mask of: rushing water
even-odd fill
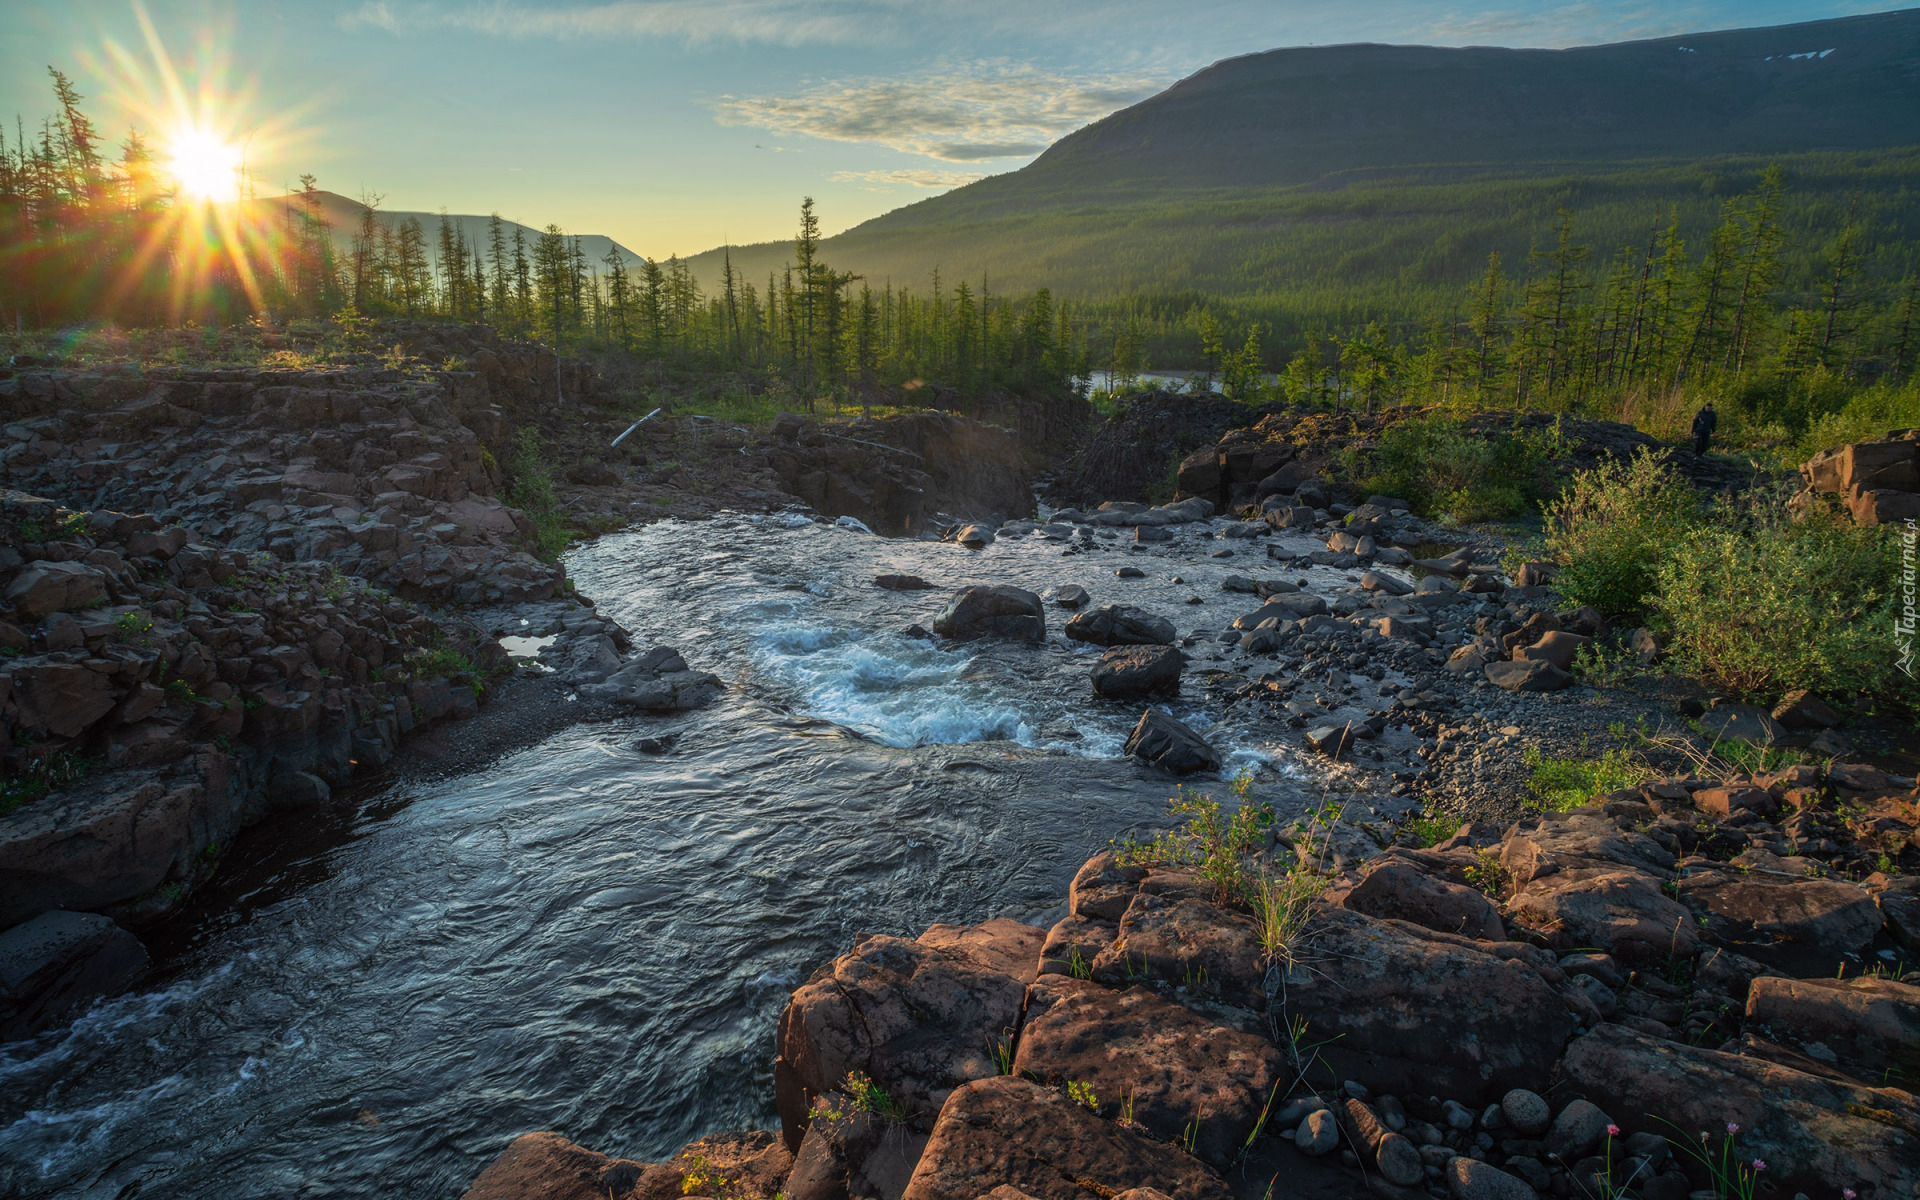
[[[1025,538],[972,554],[947,545],[885,541],[843,528],[731,517],[699,524],[664,523],[599,540],[569,560],[574,579],[643,643],[665,642],[733,684],[724,700],[695,714],[578,726],[463,777],[367,789],[343,823],[291,817],[245,834],[229,862],[231,904],[199,913],[147,988],[100,1005],[70,1028],[0,1048],[0,1195],[102,1197],[454,1196],[514,1134],[550,1128],[606,1152],[647,1159],[714,1130],[770,1124],[773,1024],[791,988],[863,930],[914,935],[931,922],[1046,913],[1083,857],[1122,829],[1159,819],[1169,785],[1114,756],[1137,709],[1092,700],[1086,647],[941,646],[901,631],[930,619],[952,587],[971,582],[1087,585],[1098,601],[1129,600],[1174,617],[1182,629],[1219,628],[1245,605],[1221,596],[1218,577],[1234,566],[1186,534],[1169,554],[1060,556],[1060,544]],[[941,586],[934,592],[888,593],[870,585],[877,572],[916,572]],[[1264,753],[1252,730],[1216,730],[1249,763]],[[665,729],[681,734],[669,754],[643,755],[632,742]],[[1148,580],[1114,580],[1122,560],[1150,567]]]

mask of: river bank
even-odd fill
[[[1502,574],[1497,531],[1443,526],[1306,476],[1254,520],[1201,505],[1104,504],[1028,520],[1023,460],[994,456],[986,490],[945,497],[935,472],[906,473],[906,438],[959,466],[1006,437],[941,414],[854,431],[794,417],[744,435],[687,422],[643,426],[642,461],[555,470],[555,501],[598,526],[656,518],[543,563],[531,516],[499,502],[494,469],[522,404],[508,350],[495,383],[439,382],[444,416],[423,399],[336,423],[329,384],[327,427],[294,426],[287,380],[193,380],[192,404],[250,385],[245,412],[161,416],[137,445],[104,434],[150,396],[43,411],[9,441],[8,470],[120,503],[165,497],[158,530],[210,487],[197,542],[305,589],[185,580],[190,561],[108,543],[43,501],[58,536],[18,542],[19,569],[74,562],[106,571],[105,598],[155,616],[154,631],[81,632],[83,648],[45,645],[100,609],[54,608],[8,665],[115,662],[142,632],[175,654],[230,660],[242,728],[294,679],[381,715],[436,679],[338,676],[317,655],[327,632],[299,620],[324,603],[346,611],[344,641],[376,618],[407,633],[377,665],[435,663],[452,718],[420,724],[381,774],[347,725],[348,768],[305,805],[280,803],[268,768],[260,819],[221,844],[228,864],[170,892],[157,967],[130,993],[0,1052],[10,1094],[5,1181],[20,1194],[110,1194],[163,1182],[184,1195],[459,1191],[517,1132],[555,1127],[580,1143],[657,1161],[716,1129],[783,1125],[798,1148],[809,1097],[777,1082],[773,1058],[804,1056],[778,1018],[813,970],[876,932],[911,944],[935,924],[1007,920],[970,939],[1025,998],[1049,931],[1072,919],[1075,871],[1111,839],[1165,830],[1176,759],[1128,744],[1144,713],[1203,766],[1192,782],[1217,792],[1237,771],[1283,827],[1333,799],[1345,812],[1323,840],[1329,887],[1356,886],[1394,849],[1418,850],[1436,814],[1473,820],[1462,846],[1487,851],[1530,806],[1524,750],[1571,757],[1608,723],[1682,729],[1680,706],[1712,700],[1667,677],[1603,690],[1517,653],[1592,635],[1538,583]],[[114,705],[152,685],[177,742],[225,751],[164,679],[129,676]],[[961,616],[969,593],[994,595],[1022,636],[975,638]],[[378,469],[311,489],[315,440]],[[625,428],[579,379],[580,446]],[[117,706],[50,750],[127,740]],[[1777,856],[1815,834],[1803,825],[1747,830]],[[921,524],[926,538],[874,538],[857,513]],[[1541,932],[1504,892],[1490,898],[1506,933]],[[366,457],[417,425],[420,454],[385,464]],[[865,1170],[876,1195],[898,1194],[914,1164]],[[811,473],[825,489],[812,511],[782,481]],[[461,504],[499,514],[491,533],[454,520]],[[833,1108],[842,1076],[815,1072],[810,1091]],[[1503,671],[1553,681],[1558,691],[1508,690]],[[903,443],[840,449],[836,431]],[[82,465],[164,463],[157,477]],[[1454,887],[1470,865],[1421,862]],[[935,1087],[911,1119],[932,1133]],[[835,513],[834,496],[875,506]],[[247,469],[206,470],[225,454]]]

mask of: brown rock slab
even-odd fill
[[[1045,640],[1046,632],[1044,608],[1037,594],[1009,586],[982,586],[965,589],[953,597],[931,624],[932,631],[939,636],[960,640],[993,636],[1038,643]]]
[[[625,1196],[647,1165],[618,1159],[583,1148],[554,1132],[536,1132],[517,1137],[497,1159],[481,1172],[463,1196],[463,1200],[606,1200],[610,1190],[616,1195]]]
[[[1674,1129],[1644,1114],[1655,1114],[1684,1131],[1711,1131],[1716,1150],[1727,1123],[1737,1124],[1740,1155],[1767,1162],[1766,1180],[1782,1194],[1831,1192],[1843,1184],[1866,1196],[1907,1196],[1920,1184],[1920,1154],[1914,1153],[1920,1112],[1910,1093],[1895,1089],[1858,1087],[1751,1057],[1652,1038],[1615,1025],[1602,1025],[1570,1044],[1561,1065],[1562,1094],[1588,1099],[1632,1128],[1664,1134]]]
[[[66,1022],[96,1000],[117,993],[133,981],[148,965],[148,955],[140,942],[108,918],[96,914],[55,911],[42,914],[0,934],[0,1042],[23,1038]]]
[[[927,1140],[927,1134],[882,1121],[866,1113],[854,1111],[846,1096],[837,1094],[817,1100],[812,1117],[786,1180],[766,1195],[784,1194],[788,1200],[846,1200],[850,1196],[897,1196],[905,1189]]]
[[[1754,980],[1748,993],[1746,1013],[1747,1028],[1765,1027],[1775,1040],[1788,1039],[1804,1047],[1817,1044],[1836,1056],[1840,1063],[1864,1078],[1873,1078],[1892,1064],[1903,1068],[1908,1079],[1920,1075],[1920,986],[1888,979],[1864,977],[1843,981],[1831,979],[1790,979],[1764,975]]]
[[[1390,858],[1373,867],[1341,901],[1345,907],[1376,917],[1409,921],[1425,927],[1475,938],[1497,941],[1505,939],[1505,927],[1496,908],[1481,891],[1426,873],[1404,859]]]
[[[1484,674],[1489,681],[1506,690],[1514,692],[1539,692],[1560,690],[1573,685],[1574,679],[1568,672],[1544,660],[1516,660],[1486,663]]]
[[[1249,916],[1223,909],[1205,900],[1142,892],[1134,897],[1120,923],[1118,937],[1093,963],[1093,978],[1114,987],[1153,979],[1181,985],[1200,995],[1218,996],[1244,1003],[1263,997],[1264,968],[1255,924]]]
[[[1121,866],[1112,852],[1102,852],[1089,859],[1075,875],[1069,890],[1069,908],[1073,914],[1087,918],[1117,922],[1125,913],[1147,872],[1141,866]]]
[[[1089,975],[1093,963],[1100,953],[1110,946],[1117,934],[1117,923],[1070,915],[1050,928],[1040,953],[1039,974],[1044,975]]]
[[[1545,634],[1534,645],[1518,648],[1514,654],[1514,660],[1526,662],[1547,662],[1563,671],[1570,671],[1579,650],[1593,642],[1591,638],[1580,634],[1562,631],[1552,631]]]
[[[1559,948],[1600,947],[1627,964],[1653,966],[1677,958],[1691,958],[1697,947],[1696,923],[1685,908],[1663,893],[1656,877],[1631,870],[1559,872],[1534,881],[1511,901],[1508,908],[1515,920],[1548,936]]]
[[[1077,1082],[1091,1086],[1101,1115],[1114,1119],[1130,1108],[1133,1119],[1159,1140],[1189,1137],[1192,1152],[1218,1168],[1230,1163],[1246,1143],[1285,1068],[1280,1053],[1269,1040],[1215,1023],[1142,987],[1117,992],[1090,981],[1051,977],[1028,988],[1026,1014],[1015,1069],[1051,1086]]]
[[[1153,694],[1178,694],[1184,658],[1179,650],[1167,645],[1129,645],[1107,650],[1091,671],[1091,684],[1095,693],[1107,699],[1127,699]]]
[[[840,1088],[850,1072],[861,1071],[905,1109],[909,1120],[925,1127],[955,1085],[995,1074],[990,1047],[1017,1031],[1025,986],[1034,976],[1044,932],[1012,921],[995,921],[969,930],[937,926],[923,942],[879,935],[865,938],[795,992],[780,1020],[775,1071],[776,1098],[788,1147],[797,1149],[815,1098]]]
[[[1683,902],[1705,919],[1705,932],[1716,942],[1785,974],[1800,977],[1826,977],[1834,975],[1848,955],[1859,956],[1868,946],[1881,926],[1881,914],[1872,896],[1853,884],[1827,879],[1784,881],[1708,870],[1690,875],[1679,883]]]
[[[1513,1087],[1544,1092],[1553,1064],[1585,1009],[1542,974],[1543,968],[1560,977],[1549,952],[1512,943],[1478,943],[1408,924],[1317,905],[1301,942],[1300,959],[1286,975],[1287,1013],[1306,1019],[1308,1039],[1324,1043],[1320,1052],[1338,1079],[1355,1079],[1380,1092],[1446,1096],[1477,1105],[1495,1101]]]
[[[25,617],[36,622],[57,611],[78,611],[104,602],[107,598],[107,573],[99,567],[83,563],[40,561],[29,564],[18,573],[6,589],[5,598]]]
[[[1231,1193],[1198,1159],[1099,1117],[1057,1090],[1015,1077],[997,1077],[967,1084],[955,1090],[944,1106],[902,1200],[974,1200],[1001,1185],[1014,1187],[1037,1200],[1085,1200],[1088,1195],[1107,1196],[1137,1188],[1153,1188],[1176,1200],[1229,1200]]]

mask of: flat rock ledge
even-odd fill
[[[1920,887],[1910,875],[1842,879],[1849,837],[1824,823],[1869,824],[1875,837],[1915,838],[1920,789],[1864,768],[1796,769],[1727,781],[1671,778],[1489,832],[1468,826],[1435,847],[1392,847],[1342,874],[1314,876],[1302,923],[1278,952],[1254,915],[1192,869],[1095,855],[1075,875],[1063,917],[1047,929],[1003,918],[972,926],[935,925],[916,939],[868,935],[796,989],[779,1023],[774,1078],[780,1130],[715,1135],[653,1165],[609,1159],[548,1132],[523,1135],[474,1182],[466,1200],[783,1196],[790,1200],[1018,1200],[1417,1197],[1501,1200],[1631,1194],[1646,1200],[1687,1200],[1714,1187],[1702,1157],[1730,1148],[1760,1196],[1920,1196],[1920,1105],[1906,1085],[1920,1070],[1920,987],[1903,980],[1904,958],[1920,949]],[[1298,852],[1276,838],[1267,868]]]

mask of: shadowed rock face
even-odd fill
[[[1609,1113],[1659,1113],[1681,1131],[1712,1130],[1714,1148],[1727,1124],[1738,1125],[1740,1154],[1767,1162],[1766,1177],[1782,1190],[1827,1187],[1842,1179],[1863,1194],[1904,1195],[1920,1180],[1920,1160],[1912,1153],[1914,1130],[1920,1119],[1911,1095],[1897,1090],[1858,1087],[1747,1056],[1689,1046],[1604,1024],[1568,1047],[1562,1078],[1573,1093],[1590,1099]]]
[[[1378,921],[1355,912],[1325,908],[1318,910],[1302,943],[1309,948],[1286,982],[1289,1011],[1304,1017],[1319,1038],[1339,1037],[1324,1051],[1342,1077],[1372,1080],[1370,1085],[1398,1095],[1425,1089],[1476,1103],[1491,1102],[1512,1088],[1545,1089],[1551,1067],[1589,1006],[1566,988],[1550,954],[1520,944],[1474,942],[1396,921]]]
[[[1126,1112],[1156,1138],[1168,1141],[1190,1134],[1194,1153],[1217,1168],[1226,1166],[1245,1144],[1284,1065],[1271,1040],[1219,1025],[1140,986],[1117,992],[1090,981],[1049,976],[1030,987],[1016,1068],[1045,1083],[1083,1082],[1092,1089],[1100,1115],[1112,1118]]]
[[[1059,1092],[1022,1079],[1001,1077],[970,1083],[957,1091],[937,1123],[902,1200],[971,1200],[1007,1184],[1038,1200],[1077,1200],[1088,1193],[1079,1181],[1088,1180],[1117,1193],[1136,1187],[1154,1187],[1179,1200],[1225,1200],[1230,1194],[1224,1184],[1194,1157],[1101,1118]]]
[[[66,1021],[96,999],[119,992],[146,968],[149,958],[139,941],[105,917],[94,914],[59,911],[45,913],[0,934],[0,1041],[23,1038]]]
[[[1038,643],[1045,640],[1045,612],[1039,597],[1031,592],[1015,587],[1001,585],[968,588],[956,595],[932,622],[932,631],[940,636],[963,640],[984,637],[1001,637]]]
[[[1025,987],[1036,971],[1044,931],[1012,921],[996,921],[968,933],[938,925],[916,941],[875,935],[821,971],[795,994],[780,1022],[775,1087],[788,1146],[797,1149],[814,1099],[844,1086],[850,1072],[862,1072],[899,1104],[909,1120],[925,1128],[956,1085],[994,1074],[993,1046],[1010,1042],[1018,1026]]]

